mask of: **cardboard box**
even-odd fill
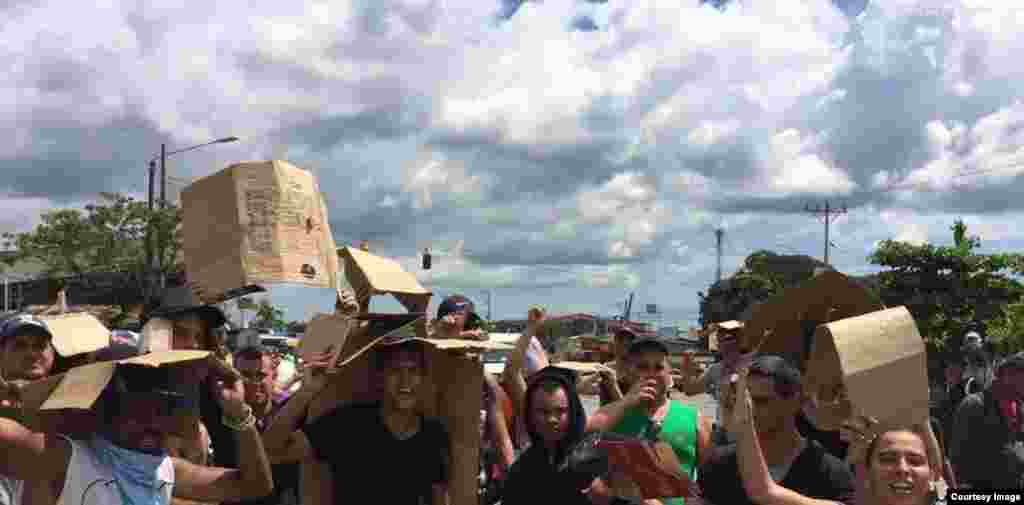
[[[785,355],[804,365],[810,352],[810,346],[814,331],[819,325],[884,309],[884,305],[865,288],[837,271],[825,270],[797,286],[788,289],[764,302],[753,307],[749,320],[745,323],[739,341],[742,349],[751,350],[758,349],[760,353]]]
[[[182,247],[190,284],[198,302],[211,303],[224,298],[223,293],[244,286],[275,283],[293,283],[322,288],[337,288],[337,259],[326,206],[312,173],[280,160],[237,163],[213,175],[200,179],[184,189],[181,195],[181,206],[183,210]]]
[[[840,320],[820,326],[815,333],[812,352],[805,378],[805,392],[827,401],[831,400],[840,385],[844,386],[852,407],[851,415],[866,415],[876,417],[884,425],[913,425],[926,421],[929,414],[929,386],[927,376],[925,344],[909,311],[903,306]]]
[[[181,375],[181,385],[188,384],[189,379],[198,377],[197,368],[204,366],[210,353],[205,351],[162,351],[117,361],[101,362],[74,368],[65,373],[31,383],[24,389],[22,399],[21,420],[32,429],[60,432],[72,435],[78,433],[89,434],[94,425],[91,409],[120,367],[179,368],[174,372]],[[189,436],[197,425],[198,411],[182,411],[177,413],[172,432],[181,436]]]
[[[340,316],[329,316],[310,323],[304,339],[314,338],[302,344],[303,353],[324,347],[324,342],[332,342],[341,349],[337,358],[338,367],[325,389],[309,406],[308,421],[314,421],[332,409],[345,404],[376,400],[379,391],[374,379],[370,350],[391,332],[408,329],[408,325],[416,325],[417,340],[427,343],[427,376],[420,393],[420,403],[424,416],[440,419],[447,429],[451,440],[451,470],[449,488],[452,505],[476,505],[480,439],[479,428],[483,381],[483,363],[472,354],[492,350],[511,350],[513,346],[497,342],[426,338],[425,313],[431,294],[395,262],[358,249],[345,248],[338,251],[344,263],[346,278],[354,289],[363,315],[345,320]],[[366,314],[370,297],[381,294],[393,294],[411,314]],[[304,501],[310,502],[311,491],[304,491]]]

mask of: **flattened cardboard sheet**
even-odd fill
[[[754,306],[749,319],[744,325],[739,341],[742,348],[748,350],[759,349],[761,353],[786,355],[804,365],[809,355],[814,331],[818,325],[881,310],[886,307],[871,292],[845,275],[833,270],[823,270],[799,285],[788,289],[764,302]]]
[[[153,367],[176,366],[207,358],[210,353],[206,351],[162,351],[113,362],[102,362],[74,368],[64,374],[58,385],[40,407],[40,410],[75,409],[90,409],[111,379],[118,365],[133,365]]]
[[[925,346],[913,318],[903,306],[841,320],[820,326],[815,333],[811,358],[808,363],[807,383],[811,393],[830,399],[838,384],[844,385],[855,414],[874,416],[884,423],[914,425],[925,421],[929,414],[929,394]]]
[[[40,321],[44,321],[53,337],[52,343],[58,355],[65,357],[69,357],[97,351],[110,345],[112,332],[95,317],[88,313],[80,312],[64,314],[39,316]]]

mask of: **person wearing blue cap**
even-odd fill
[[[50,375],[57,357],[52,341],[53,336],[44,321],[30,315],[18,315],[4,321],[0,327],[0,372],[8,380],[25,380],[29,381],[41,379]]]

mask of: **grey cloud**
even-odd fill
[[[598,265],[621,264],[639,264],[651,258],[647,256],[638,256],[630,258],[610,258],[607,253],[607,242],[590,239],[584,235],[570,240],[556,240],[541,241],[524,238],[520,240],[506,239],[487,243],[477,246],[467,243],[465,256],[482,265]]]

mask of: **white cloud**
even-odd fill
[[[795,129],[787,129],[776,134],[771,138],[762,177],[757,187],[749,188],[755,191],[767,190],[777,194],[786,195],[797,193],[808,193],[829,194],[833,193],[848,194],[857,186],[842,169],[831,166],[816,153],[822,140],[809,135],[803,135]],[[765,188],[760,183],[767,183]]]
[[[435,153],[426,152],[419,156],[406,172],[403,181],[402,190],[412,195],[414,208],[421,210],[430,209],[434,204],[435,196],[439,194],[450,195],[457,197],[475,195],[481,191],[481,178],[476,175],[468,175],[466,168],[459,163],[442,157]]]

